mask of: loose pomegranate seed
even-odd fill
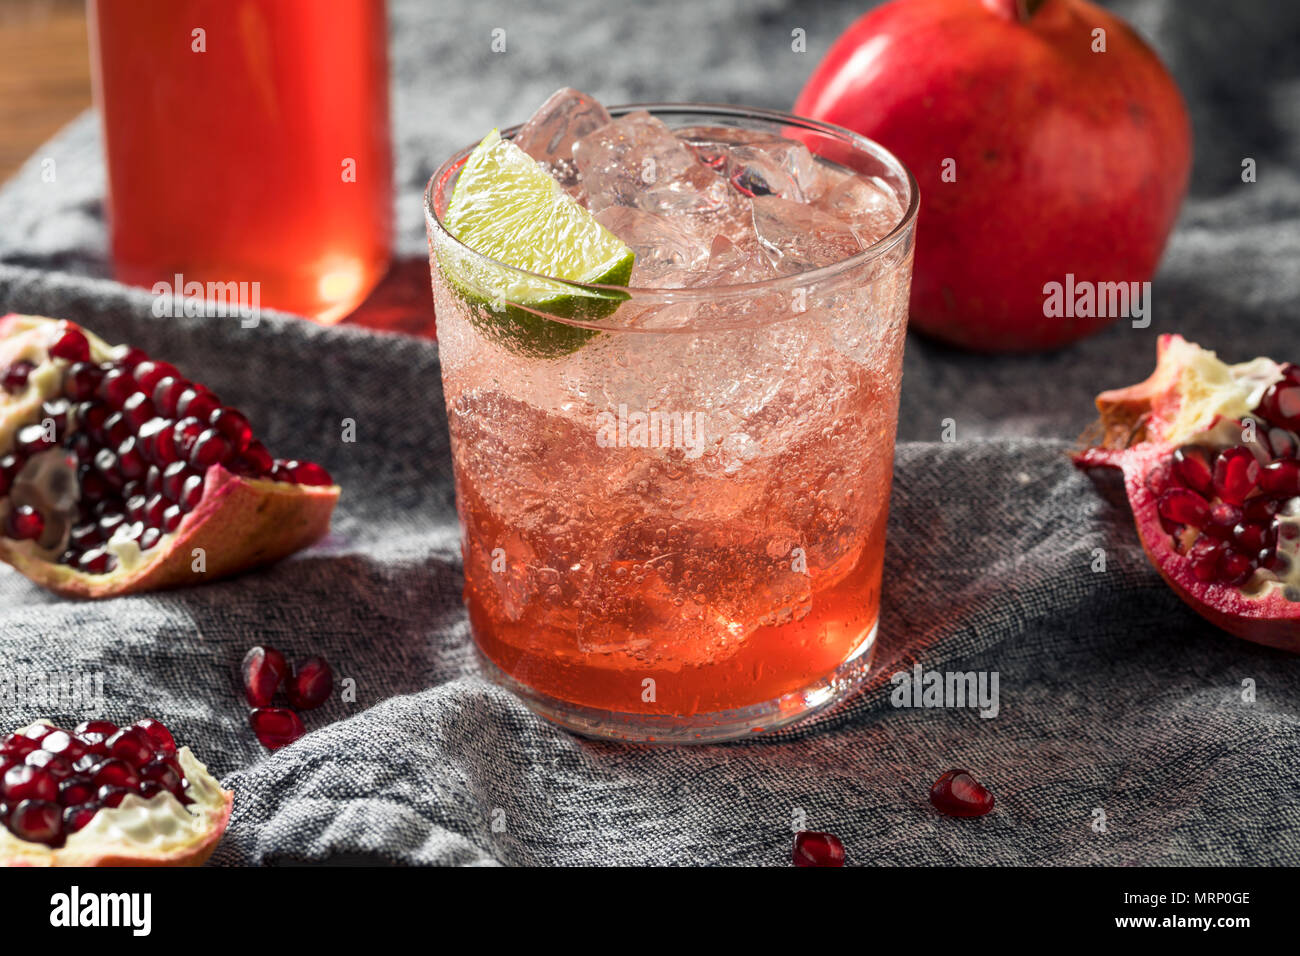
[[[3,377],[0,381],[7,392],[14,394],[25,389],[31,372],[36,368],[32,362],[25,360],[19,360],[8,367],[4,372]]]
[[[287,696],[292,706],[299,710],[309,710],[320,706],[330,697],[333,687],[333,672],[327,661],[322,656],[312,656],[296,665],[286,684]]]
[[[250,724],[260,742],[269,749],[279,749],[292,743],[305,734],[305,728],[299,716],[288,708],[260,707],[250,713]]]
[[[132,726],[144,732],[154,747],[155,751],[170,755],[176,752],[176,746],[174,738],[169,729],[161,722],[152,718],[142,718]]]
[[[88,341],[85,336],[79,329],[69,328],[63,332],[49,349],[51,356],[67,360],[71,362],[87,362],[90,357],[90,349]]]
[[[954,769],[943,774],[932,786],[930,792],[930,802],[940,811],[950,816],[961,817],[970,817],[986,815],[994,808],[994,796],[967,771],[962,769]]]
[[[165,378],[179,378],[179,374],[172,364],[160,361],[145,361],[135,368],[133,374],[141,390],[152,396],[158,383]]]
[[[69,806],[64,811],[63,818],[65,830],[69,834],[77,832],[89,824],[100,809],[98,805],[88,803],[78,806]]]
[[[94,798],[97,789],[88,778],[81,776],[76,776],[63,780],[59,785],[59,803],[66,807],[91,802]]]
[[[834,834],[812,831],[798,831],[795,836],[793,848],[793,864],[797,867],[843,867],[845,863],[845,852],[841,842]]]
[[[44,517],[30,505],[20,505],[11,510],[6,522],[6,536],[16,540],[35,540],[41,537],[45,528]]]
[[[1300,461],[1289,459],[1272,462],[1260,470],[1258,481],[1261,492],[1275,499],[1285,499],[1300,495]]]
[[[1207,497],[1213,495],[1212,476],[1212,454],[1205,448],[1198,445],[1183,445],[1174,452],[1172,462],[1172,470],[1182,483],[1200,494]]]
[[[103,370],[97,365],[83,361],[71,365],[65,374],[64,383],[64,394],[75,401],[85,401],[93,398],[104,376]]]
[[[0,793],[11,803],[26,799],[53,801],[57,799],[58,783],[55,777],[43,768],[24,765],[11,767],[7,770],[0,785]]]
[[[39,799],[25,799],[18,803],[9,816],[8,828],[20,839],[59,847],[65,840],[62,816],[62,810],[55,802]]]
[[[161,379],[156,383],[152,396],[158,414],[167,418],[177,418],[177,403],[180,397],[188,388],[188,383],[178,377],[168,376]]]
[[[255,646],[247,652],[241,664],[241,671],[246,698],[250,706],[255,708],[268,707],[271,703],[274,695],[289,674],[289,666],[283,654],[275,648],[267,646]]]
[[[290,480],[297,484],[311,486],[329,486],[333,484],[332,478],[328,472],[321,466],[312,462],[298,462],[289,471]]]
[[[124,787],[133,789],[138,786],[140,779],[138,771],[126,761],[120,758],[114,757],[101,761],[91,769],[91,777],[95,787],[101,787],[107,785]]]
[[[1249,450],[1243,447],[1232,447],[1221,452],[1215,462],[1213,476],[1214,489],[1221,499],[1232,504],[1241,505],[1256,485],[1260,470],[1259,464]]]

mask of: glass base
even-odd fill
[[[826,709],[848,697],[864,683],[869,673],[874,654],[878,626],[873,624],[850,656],[833,672],[805,687],[774,699],[742,708],[687,716],[657,715],[605,711],[580,706],[538,692],[505,673],[480,650],[477,654],[481,666],[488,677],[520,698],[530,709],[565,729],[586,737],[630,743],[669,744],[714,743],[758,736],[788,726]]]

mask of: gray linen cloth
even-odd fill
[[[0,570],[0,723],[14,727],[45,712],[61,718],[159,716],[238,794],[217,863],[372,862],[491,864],[781,864],[789,860],[792,823],[839,834],[853,864],[1300,864],[1300,660],[1221,634],[1184,607],[1143,560],[1121,492],[1078,473],[1064,457],[1101,387],[1135,381],[1150,371],[1158,332],[1179,330],[1235,361],[1259,354],[1300,358],[1295,322],[1300,283],[1300,84],[1295,4],[1138,1],[1116,5],[1154,44],[1178,77],[1193,110],[1198,156],[1192,191],[1155,283],[1153,324],[1141,331],[1122,324],[1055,355],[991,359],[958,354],[913,336],[907,349],[877,677],[863,693],[812,724],[754,743],[669,750],[594,743],[556,731],[476,673],[460,598],[461,572],[436,346],[426,341],[271,316],[253,331],[233,320],[153,318],[150,295],[107,279],[100,138],[89,114],[48,142],[0,193],[0,308],[65,316],[171,359],[247,410],[272,449],[322,460],[345,488],[330,539],[278,567],[206,587],[98,603],[62,601]],[[420,191],[438,161],[492,127],[520,121],[555,86],[576,85],[607,101],[697,99],[787,108],[819,56],[866,4],[723,0],[614,7],[594,0],[410,2],[391,4],[399,255],[424,256]],[[356,692],[306,716],[311,733],[290,748],[268,754],[252,737],[236,687],[236,662],[254,642],[326,655]],[[939,671],[998,671],[1001,708],[990,720],[969,709],[895,709],[889,675],[917,664]],[[968,766],[996,792],[997,811],[977,821],[941,818],[927,804],[929,783],[952,766]],[[103,675],[104,705],[47,706],[13,685],[39,675]],[[338,441],[343,417],[357,420],[357,443]],[[1241,183],[1242,158],[1257,160],[1258,182]],[[41,159],[56,159],[57,182],[42,182]],[[489,50],[495,27],[506,28],[506,53]],[[807,53],[791,51],[793,29],[806,30]],[[954,419],[956,442],[940,441],[944,419]]]

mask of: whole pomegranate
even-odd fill
[[[1083,0],[895,0],[856,20],[820,63],[795,104],[795,112],[860,131],[899,155],[919,181],[922,196],[911,302],[912,325],[945,342],[980,351],[1027,351],[1053,348],[1090,334],[1115,319],[1115,314],[1080,316],[1045,309],[1049,284],[1141,282],[1151,279],[1186,190],[1191,160],[1190,126],[1182,96],[1155,54],[1124,21]]]

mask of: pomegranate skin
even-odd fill
[[[1022,23],[1015,0],[896,0],[868,12],[836,41],[797,99],[794,112],[857,130],[895,152],[916,176],[922,196],[911,298],[911,325],[940,340],[976,351],[1017,352],[1053,349],[1097,331],[1116,317],[1065,318],[1043,315],[1048,282],[1142,282],[1152,277],[1186,191],[1191,164],[1191,128],[1183,98],[1157,56],[1123,20],[1083,0],[1046,0]],[[1094,29],[1105,30],[1106,53],[1092,53]]]
[[[1293,602],[1276,593],[1251,598],[1235,586],[1198,580],[1185,556],[1176,551],[1171,535],[1162,528],[1157,508],[1159,496],[1147,480],[1182,442],[1169,439],[1168,433],[1181,408],[1180,368],[1173,356],[1184,341],[1180,335],[1161,335],[1158,341],[1158,366],[1148,379],[1128,387],[1101,392],[1095,399],[1101,418],[1082,438],[1088,446],[1072,455],[1075,465],[1083,469],[1108,468],[1120,470],[1144,554],[1170,588],[1199,615],[1230,634],[1248,641],[1300,654],[1300,602]]]

